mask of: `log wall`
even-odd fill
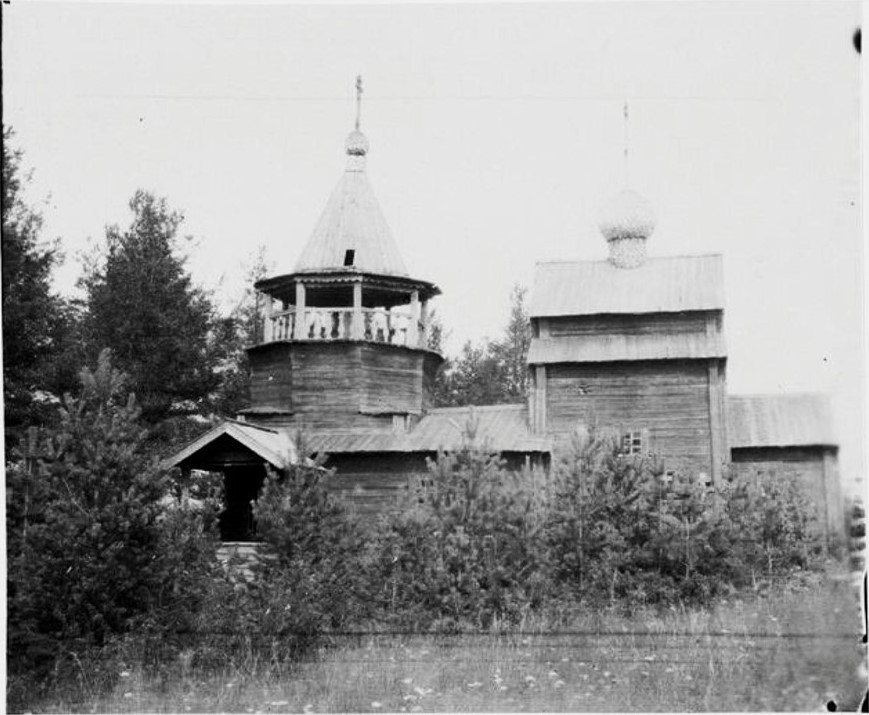
[[[328,489],[358,514],[375,515],[398,507],[405,496],[418,494],[422,480],[431,479],[426,460],[436,458],[436,452],[424,453],[364,453],[331,455],[325,466],[336,469],[336,474],[327,481]],[[502,455],[506,469],[520,471],[527,461],[531,467],[532,459],[520,453],[507,453]],[[548,466],[537,457],[535,465]]]
[[[569,436],[581,424],[619,431],[646,431],[650,450],[666,457],[669,466],[712,474],[712,440],[710,414],[710,373],[707,360],[663,361],[546,365],[545,406],[546,429],[557,438]]]
[[[420,414],[430,401],[431,384],[442,359],[434,353],[385,344],[378,344],[359,341],[309,342],[304,341],[267,344],[248,350],[251,369],[251,406],[279,408],[293,414],[257,421],[275,424],[304,424],[312,428],[353,429],[392,429],[391,414]]]

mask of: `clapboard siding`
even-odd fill
[[[666,313],[639,315],[600,315],[553,317],[548,319],[550,337],[575,336],[623,335],[660,335],[694,333],[698,335],[706,335],[707,313],[697,311],[681,313]]]
[[[564,364],[547,366],[546,407],[546,428],[557,437],[571,434],[580,423],[587,425],[594,424],[605,430],[648,430],[651,449],[665,457],[677,466],[711,471],[711,442],[708,365],[706,361],[664,361],[644,363]]]

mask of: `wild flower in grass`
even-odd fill
[[[557,678],[558,676],[558,672],[553,669],[548,672],[548,676],[551,678]]]
[[[314,712],[313,708],[313,704],[309,703],[303,707],[303,713],[305,713],[305,715],[309,715]]]
[[[413,694],[407,694],[403,696],[403,700],[408,701],[415,701],[417,698],[417,696]]]
[[[119,673],[119,677],[125,678],[130,677],[131,674],[130,671],[124,670]]]
[[[415,686],[414,691],[421,697],[425,697],[433,692],[433,688],[424,688],[419,686]]]
[[[482,682],[476,681],[467,684],[467,687],[472,688],[477,688],[482,686]]]
[[[125,698],[131,698],[133,697],[133,693],[131,692],[125,692],[123,696]]]
[[[402,680],[402,683],[406,685],[410,685],[412,683],[413,679],[409,677]]]
[[[289,701],[283,700],[279,701],[275,701],[269,702],[270,706],[277,707],[285,706],[289,704]]]
[[[565,683],[564,681],[559,679],[555,681],[554,686],[557,689],[562,687],[566,684]]]
[[[382,708],[382,703],[381,703],[378,701],[374,701],[371,703],[371,707],[374,708]]]

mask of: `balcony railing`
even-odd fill
[[[263,342],[287,340],[313,340],[322,341],[345,340],[360,340],[412,347],[426,347],[427,333],[425,324],[410,313],[378,308],[361,308],[358,314],[351,308],[328,308],[306,307],[301,311],[294,308],[265,316],[263,327]]]

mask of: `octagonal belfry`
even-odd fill
[[[430,388],[443,357],[429,347],[428,301],[441,292],[434,284],[410,277],[364,171],[369,142],[359,129],[358,125],[346,140],[347,165],[292,273],[264,279],[256,283],[259,325],[257,344],[248,348],[251,371],[251,406],[241,415],[276,424],[295,424],[321,428],[393,430],[401,420],[406,428],[430,406]]]

